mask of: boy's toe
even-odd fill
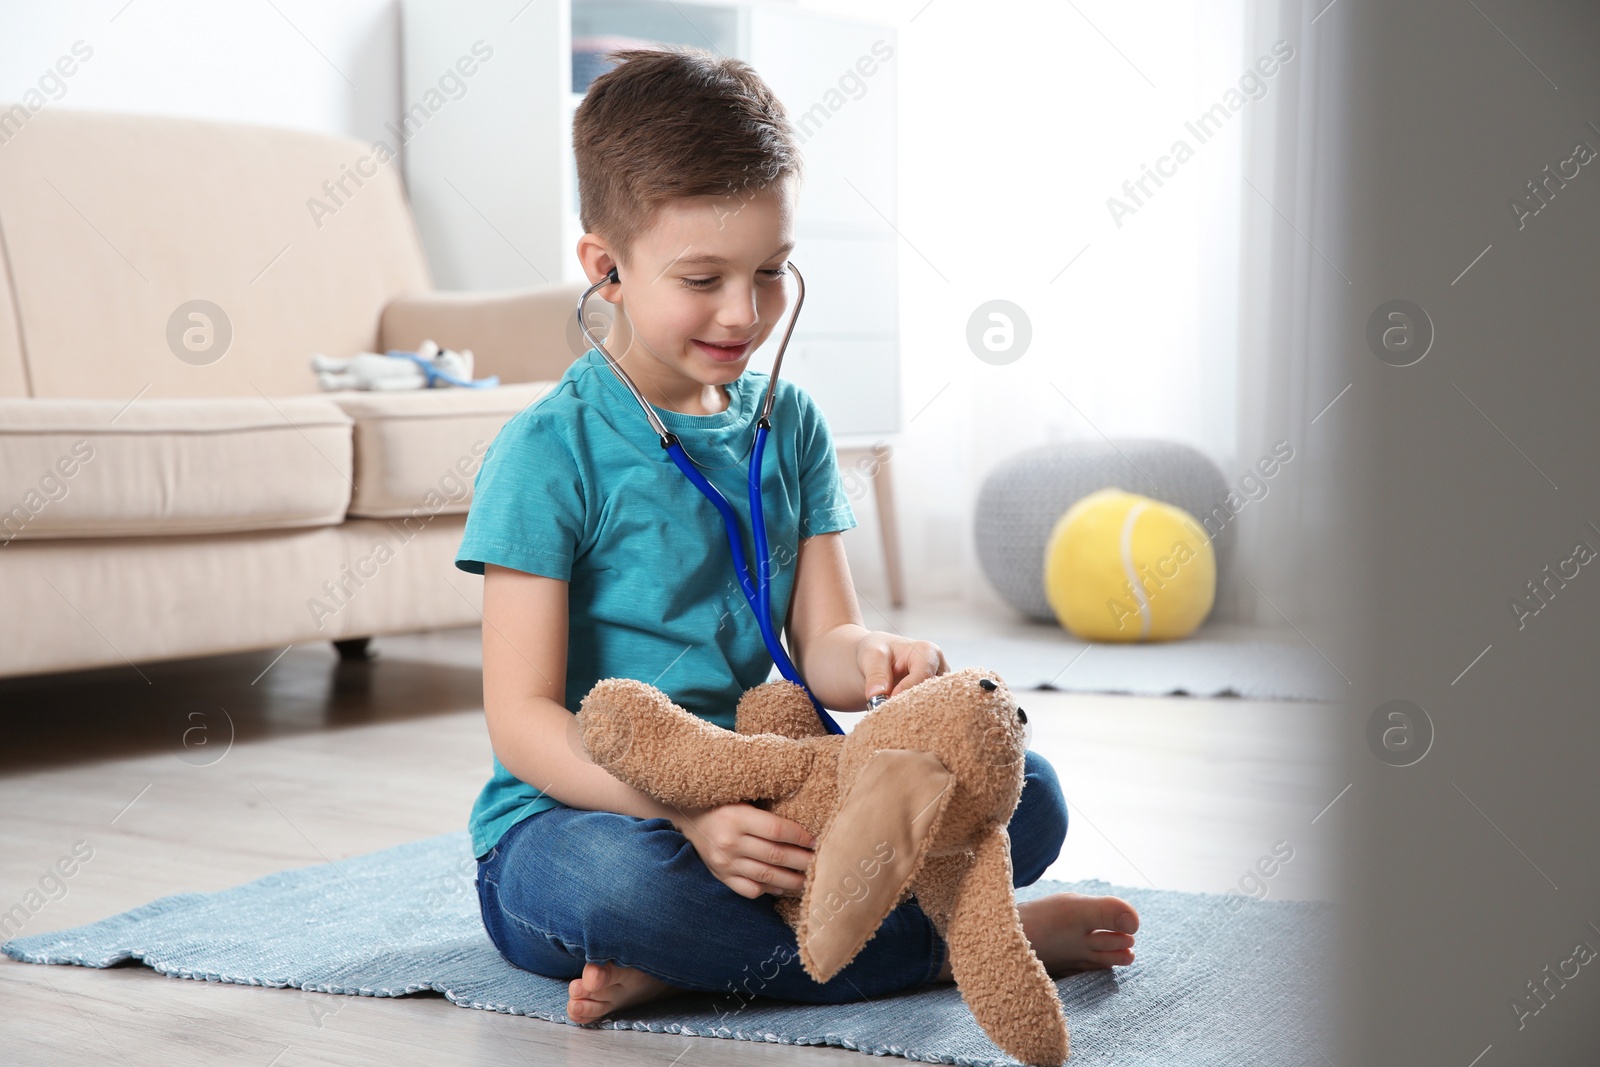
[[[1089,950],[1100,952],[1113,952],[1131,949],[1134,943],[1133,935],[1111,931],[1099,930],[1086,935],[1085,944]]]
[[[1116,931],[1131,935],[1138,930],[1140,922],[1137,912],[1130,904],[1118,897],[1103,897],[1081,898],[1078,916],[1086,929]]]

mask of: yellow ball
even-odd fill
[[[1149,498],[1113,488],[1089,494],[1072,505],[1053,527],[1046,549],[1045,584],[1046,596],[1059,622],[1078,638],[1091,641],[1128,642],[1183,638],[1194,632],[1211,612],[1215,597],[1216,567],[1212,542],[1198,522],[1187,511]]]

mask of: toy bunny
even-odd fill
[[[803,825],[819,838],[801,898],[779,897],[774,907],[796,931],[802,965],[813,978],[824,983],[851,962],[893,909],[913,894],[948,944],[953,977],[974,1018],[999,1048],[1028,1064],[1060,1065],[1069,1055],[1067,1024],[1055,985],[1025,937],[1014,897],[1007,825],[1023,788],[1026,716],[995,672],[972,667],[926,680],[890,698],[845,735],[827,734],[803,689],[785,680],[773,680],[746,692],[738,704],[735,731],[725,730],[682,709],[654,686],[630,679],[602,679],[584,697],[576,722],[589,757],[620,779],[666,803],[689,809],[747,800]]]

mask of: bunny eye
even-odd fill
[[[985,678],[979,680],[978,684],[986,691],[994,692],[997,688],[996,683],[989,679]]]

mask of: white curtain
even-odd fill
[[[1007,457],[1043,442],[1153,436],[1192,445],[1213,460],[1244,503],[1233,523],[1234,568],[1214,610],[1216,619],[1282,623],[1269,601],[1298,624],[1308,605],[1299,584],[1308,507],[1305,476],[1339,407],[1307,426],[1338,388],[1306,381],[1305,291],[1314,271],[1329,269],[1303,238],[1317,174],[1306,134],[1315,73],[1313,12],[1270,0],[1178,1],[1135,7],[1107,0],[853,3],[852,11],[895,24],[899,34],[899,300],[903,424],[896,467],[909,600],[999,601],[982,576],[972,544],[973,505],[984,476]],[[968,349],[963,333],[973,309],[993,298],[1016,302],[1032,319],[1032,348],[1009,366],[987,366]],[[846,537],[866,611],[885,597],[873,507],[860,499],[861,528]],[[1256,467],[1282,440],[1295,457],[1264,479]],[[1181,162],[1172,157],[1180,139],[1191,149]],[[1159,185],[1146,175],[1160,167],[1168,174]]]
[[[1316,569],[1330,558],[1321,533],[1336,526],[1324,509],[1327,495],[1318,489],[1330,475],[1337,441],[1348,429],[1345,385],[1322,357],[1335,341],[1338,324],[1319,321],[1313,313],[1313,290],[1347,287],[1331,226],[1318,208],[1328,202],[1325,178],[1333,170],[1316,156],[1319,139],[1313,136],[1327,93],[1317,91],[1326,74],[1332,20],[1341,17],[1336,1],[1320,0],[1313,8],[1287,0],[1248,0],[1245,35],[1256,44],[1285,41],[1296,51],[1253,116],[1242,164],[1241,269],[1238,288],[1237,425],[1240,473],[1276,447],[1291,449],[1294,457],[1266,484],[1268,494],[1244,507],[1237,524],[1235,601],[1237,617],[1264,622],[1291,621],[1304,629],[1325,616],[1312,594]]]

